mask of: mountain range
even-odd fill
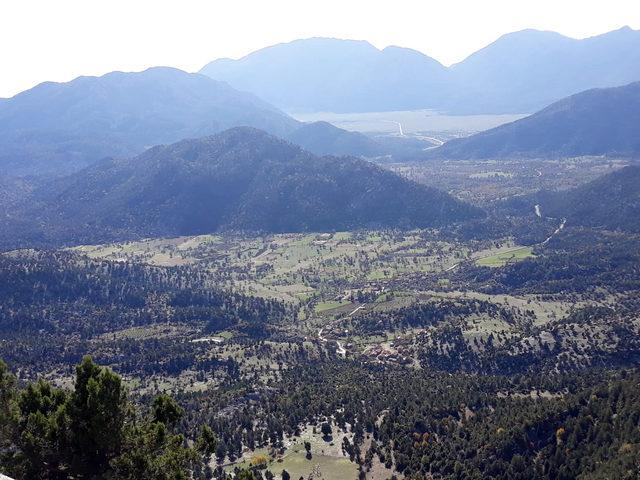
[[[279,232],[329,231],[376,227],[431,227],[482,216],[480,210],[457,201],[446,193],[414,183],[364,160],[348,157],[318,157],[290,143],[253,128],[237,127],[215,135],[151,148],[135,158],[126,160],[108,159],[71,175],[53,180],[36,188],[13,207],[0,221],[0,244],[41,245],[65,243],[92,243],[153,236],[173,236],[203,234],[221,230],[237,230]]]
[[[640,80],[640,32],[626,27],[608,33],[580,40],[547,31],[525,30],[505,35],[451,67],[446,67],[429,56],[414,50],[392,46],[381,50],[364,41],[312,38],[272,46],[254,52],[238,60],[218,59],[204,66],[200,72],[213,78],[226,81],[236,88],[251,92],[286,111],[303,112],[360,112],[431,109],[453,113],[530,113],[564,97],[591,88],[617,86]]]
[[[15,176],[71,173],[106,157],[126,157],[138,154],[153,145],[171,143],[186,138],[197,138],[237,126],[254,127],[301,144],[305,149],[317,154],[354,155],[364,157],[374,157],[395,153],[415,152],[417,148],[408,141],[389,148],[360,133],[346,131],[325,123],[303,124],[251,94],[234,89],[224,82],[216,81],[205,76],[165,67],[155,67],[142,72],[113,72],[100,77],[80,77],[68,83],[44,83],[8,99],[0,100],[0,174]]]
[[[409,110],[418,105],[431,105],[440,101],[439,96],[442,89],[447,88],[448,77],[446,68],[434,59],[414,50],[392,47],[379,50],[366,41],[310,38],[272,46],[255,52],[239,60],[222,59],[209,63],[199,72],[211,77],[226,81],[240,89],[252,92],[281,108],[291,111],[316,111],[349,112],[384,110]]]
[[[215,133],[237,125],[249,125],[281,136],[299,126],[297,122],[274,107],[250,94],[239,92],[228,85],[197,74],[190,74],[173,68],[157,67],[138,73],[115,72],[99,77],[80,77],[68,83],[44,83],[0,103],[0,173],[57,173],[74,171],[107,156],[128,156],[136,154],[153,145]]]
[[[640,154],[640,81],[625,86],[603,89],[594,89],[579,93],[559,101],[528,117],[468,137],[451,140],[440,147],[427,152],[429,157],[455,159],[522,158],[551,158],[606,155],[611,156],[631,157]]]

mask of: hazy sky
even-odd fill
[[[379,48],[396,45],[417,49],[446,64],[454,63],[506,33],[525,28],[553,30],[572,37],[583,38],[628,25],[640,30],[640,0],[278,0],[107,0],[1,0],[0,5],[0,97],[7,97],[45,80],[67,81],[79,75],[98,75],[114,70],[135,71],[156,65],[167,65],[194,71],[217,57],[239,57],[256,49],[276,43],[312,36],[325,36],[368,40]]]

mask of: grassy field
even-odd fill
[[[315,305],[314,310],[317,314],[325,311],[334,309],[352,303],[348,301],[327,301],[325,302],[320,302]]]
[[[429,339],[439,331],[439,325],[427,325],[423,327],[410,328],[404,327],[385,332],[375,331],[369,335],[358,330],[358,315],[392,312],[407,306],[423,303],[439,302],[443,300],[464,301],[477,300],[486,301],[513,313],[514,317],[510,318],[486,313],[474,313],[456,317],[451,317],[446,321],[458,327],[464,340],[472,351],[482,350],[490,338],[495,347],[522,335],[524,325],[540,326],[554,323],[568,316],[572,308],[579,308],[587,303],[569,301],[561,295],[493,295],[472,291],[458,291],[454,290],[438,291],[429,290],[421,291],[408,291],[395,291],[391,294],[380,295],[377,299],[369,303],[361,304],[360,309],[351,316],[340,310],[327,310],[323,314],[326,327],[324,334],[339,341],[346,346],[348,356],[356,358],[360,355],[373,359],[380,350],[401,355],[405,364],[419,365],[419,352],[426,348],[438,348],[443,345],[441,339],[429,344]]]
[[[355,480],[357,476],[357,465],[349,460],[343,453],[341,447],[344,436],[351,439],[352,435],[344,433],[333,425],[334,435],[330,440],[322,438],[321,433],[314,433],[312,427],[308,427],[302,430],[300,437],[295,437],[285,440],[286,451],[283,455],[270,453],[268,449],[264,448],[257,449],[252,452],[246,452],[241,459],[224,467],[228,471],[232,471],[236,467],[249,467],[259,461],[266,460],[266,468],[274,474],[276,479],[280,479],[281,472],[285,470],[290,474],[292,479],[296,480],[302,477],[306,479],[314,468],[318,468],[324,480]],[[311,444],[311,458],[307,460],[304,445],[305,440]]]
[[[195,328],[189,328],[184,325],[164,323],[162,324],[151,325],[136,327],[132,327],[117,331],[102,334],[97,337],[98,339],[109,340],[123,339],[142,340],[152,338],[174,337],[181,336],[186,336],[194,333],[198,330]]]
[[[233,468],[237,466],[243,468],[250,467],[255,460],[261,456],[266,455],[268,459],[266,468],[274,474],[276,479],[280,479],[282,471],[285,470],[290,474],[292,479],[298,479],[302,477],[306,479],[314,468],[318,467],[323,479],[328,480],[355,480],[357,477],[357,466],[346,457],[338,457],[329,455],[317,454],[312,455],[312,459],[307,459],[305,450],[302,444],[295,443],[287,452],[283,457],[276,459],[268,456],[266,449],[258,449],[249,457],[226,468],[227,471],[233,471]]]
[[[440,240],[430,231],[415,231],[399,233],[374,231],[370,232],[352,232],[268,235],[248,237],[231,235],[221,236],[207,235],[79,247],[75,249],[91,257],[119,261],[130,261],[162,266],[194,265],[213,273],[216,283],[252,295],[268,298],[274,298],[297,304],[305,304],[318,299],[332,298],[341,293],[333,288],[334,283],[374,282],[393,279],[406,274],[439,272],[451,265],[469,257],[473,252],[469,246]],[[335,307],[329,302],[320,302],[317,311]]]
[[[314,467],[318,466],[324,480],[349,480],[357,478],[357,466],[347,458],[319,454],[313,455],[309,461],[306,457],[304,449],[302,445],[297,445],[280,461],[272,462],[268,467],[275,475],[279,475],[283,469],[287,471],[294,480],[302,477],[306,479]]]
[[[476,262],[477,266],[497,267],[501,267],[507,264],[526,259],[534,256],[531,247],[522,247],[502,252],[495,255],[479,258]]]
[[[480,242],[456,243],[439,239],[436,233],[427,230],[406,232],[379,231],[242,236],[236,235],[183,237],[168,239],[157,239],[77,248],[92,257],[165,265],[171,261],[176,265],[188,263],[211,273],[213,283],[247,294],[283,300],[301,307],[296,321],[284,326],[290,332],[310,339],[317,338],[318,330],[352,314],[358,306],[356,315],[369,311],[383,311],[396,309],[436,296],[467,298],[477,297],[494,303],[534,311],[534,324],[543,324],[566,315],[566,305],[562,301],[483,295],[472,291],[458,292],[450,291],[447,274],[437,279],[437,284],[444,289],[439,292],[420,292],[394,288],[395,281],[416,273],[441,275],[468,262],[495,268],[534,256],[531,247],[518,246],[509,238]],[[233,357],[241,363],[243,369],[264,368],[267,376],[276,369],[270,360],[258,361],[229,343],[229,332],[190,336],[202,342],[223,358]],[[510,333],[511,327],[497,323],[492,319],[469,319],[467,335],[485,337],[491,333]],[[137,338],[183,334],[163,325],[162,328],[131,329],[116,333],[116,337]],[[379,343],[381,339],[363,338],[349,339],[347,334],[343,341],[361,345]],[[364,302],[355,300],[359,294],[372,295]],[[211,341],[212,336],[222,337]]]
[[[279,326],[302,339],[317,340],[321,328],[330,339],[337,336],[351,355],[377,344],[387,347],[397,338],[410,340],[422,331],[394,331],[385,336],[359,337],[349,319],[368,312],[386,312],[439,297],[466,299],[477,298],[502,306],[532,313],[527,321],[540,325],[565,317],[568,309],[567,302],[557,299],[487,295],[472,291],[452,291],[446,274],[452,268],[463,268],[469,261],[481,266],[496,268],[534,256],[531,248],[518,245],[508,238],[491,241],[459,243],[439,239],[436,233],[424,230],[407,232],[372,231],[313,234],[287,234],[246,237],[233,235],[188,237],[79,248],[92,257],[134,261],[164,266],[170,259],[177,265],[188,263],[211,273],[212,282],[246,294],[279,299],[300,306],[296,320]],[[216,332],[199,335],[194,332],[178,332],[166,326],[151,328],[131,328],[115,334],[115,338],[146,338],[189,334],[190,340],[206,346],[209,356],[236,359],[243,373],[257,372],[261,378],[267,379],[278,375],[278,365],[270,356],[262,357],[230,340],[228,332]],[[516,333],[516,328],[500,318],[471,317],[459,321],[464,338],[473,345],[493,334],[495,342],[504,341]],[[415,273],[436,274],[439,292],[407,289],[404,278]],[[286,353],[285,345],[270,345],[274,355]],[[190,380],[190,388],[199,388],[200,384]],[[342,333],[334,327],[342,325]]]

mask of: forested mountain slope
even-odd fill
[[[0,174],[34,174],[71,172],[109,156],[122,157],[137,154],[154,145],[173,142],[185,138],[208,135],[236,126],[253,126],[281,136],[297,128],[298,122],[272,106],[250,94],[238,91],[223,82],[213,80],[205,76],[165,67],[158,67],[135,73],[113,72],[100,77],[80,77],[68,83],[46,82],[11,98],[0,101]]]
[[[230,129],[218,135],[151,148],[136,158],[125,160],[107,160],[75,174],[48,183],[37,189],[3,220],[2,241],[5,245],[36,245],[42,242],[89,243],[139,237],[191,235],[230,229],[275,232],[326,231],[345,230],[377,226],[403,228],[437,226],[480,216],[481,212],[454,199],[446,193],[414,183],[366,161],[347,157],[317,157],[296,146],[258,130],[246,127]]]
[[[566,218],[569,224],[611,230],[618,230],[631,233],[640,233],[640,164],[628,166],[612,173],[603,176],[589,183],[571,190],[558,192],[543,191],[529,197],[512,199],[509,204],[518,208],[521,212],[528,213],[533,212],[534,205],[539,205],[540,213],[545,216],[560,218]]]
[[[454,139],[429,152],[429,157],[455,159],[526,158],[554,158],[603,155],[628,157],[640,154],[640,81],[621,87],[588,90],[561,100],[530,116],[465,138]]]

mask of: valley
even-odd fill
[[[365,395],[349,376],[370,377],[368,388],[385,388],[385,376],[436,385],[438,372],[444,372],[448,382],[494,382],[491,405],[518,400],[525,409],[564,400],[582,369],[598,366],[631,366],[640,351],[637,286],[611,283],[597,287],[597,277],[560,277],[565,283],[561,290],[554,289],[553,273],[546,281],[524,286],[491,285],[490,278],[514,275],[510,270],[547,263],[572,244],[558,231],[551,241],[523,247],[514,237],[460,240],[436,229],[403,231],[393,230],[254,235],[225,233],[70,247],[53,254],[17,251],[1,254],[3,285],[34,283],[32,297],[40,306],[34,311],[10,290],[1,291],[5,317],[22,318],[23,329],[13,330],[11,321],[1,324],[0,355],[17,367],[23,380],[42,376],[61,388],[74,384],[68,364],[86,354],[121,373],[126,386],[137,401],[168,392],[192,412],[180,428],[188,430],[203,420],[220,432],[233,431],[247,414],[256,421],[250,437],[230,437],[208,462],[212,471],[232,473],[242,467],[306,477],[316,470],[327,480],[356,478],[359,467],[369,479],[387,478],[407,460],[402,446],[376,453],[393,393],[386,390],[384,402],[355,416],[374,415],[380,427],[369,427],[348,416],[350,395]],[[328,392],[305,400],[311,410],[297,413],[281,411],[282,403],[297,407],[310,386],[342,392],[345,397]],[[469,422],[486,407],[472,404],[459,422]],[[332,424],[332,439],[319,435],[320,424]],[[314,404],[320,399],[337,398],[340,406]],[[527,385],[513,385],[510,374],[529,379]],[[312,380],[318,371],[329,371],[319,385]],[[622,267],[608,266],[612,275],[623,275]],[[82,287],[72,301],[64,293]],[[40,307],[49,310],[46,319],[36,315]],[[74,275],[88,279],[74,286]],[[224,300],[224,292],[233,292],[233,299]],[[260,435],[277,435],[270,440],[260,440]],[[535,377],[541,372],[554,382]],[[569,226],[571,235],[583,235]],[[307,441],[312,455],[304,454]],[[301,383],[299,375],[312,375]]]
[[[61,2],[54,13],[38,12],[47,22],[6,22],[10,33],[49,55],[45,63],[29,49],[0,81],[0,88],[11,89],[12,77],[27,89],[0,101],[0,479],[29,480],[631,480],[640,476],[640,31],[626,27],[580,39],[534,28],[492,36],[510,8],[454,6],[456,29],[430,13],[451,7],[451,3],[388,10],[389,32],[421,39],[443,49],[479,38],[485,46],[446,66],[419,50],[387,44],[389,35],[370,41],[325,37],[297,38],[301,31],[332,33],[308,26],[315,21],[342,30],[350,21],[364,32],[380,5],[305,5],[295,31],[289,25],[298,8],[260,2],[152,6],[141,15],[132,4],[110,19],[119,6],[70,8]],[[631,19],[632,10],[607,5],[607,15],[593,13],[587,4],[566,10],[535,4],[543,12],[568,31],[593,31],[585,19],[607,19],[618,10]],[[74,65],[65,58],[80,55],[62,33],[85,46],[95,64]],[[162,57],[192,70],[149,65]],[[393,20],[399,11],[415,13],[415,22]],[[243,12],[235,20],[221,13],[237,7]],[[33,83],[44,74],[66,81]],[[258,43],[288,40],[250,52]],[[12,54],[26,45],[11,38]],[[128,70],[110,72],[112,60]],[[101,75],[72,77],[77,70]],[[241,57],[215,59],[224,51]],[[460,24],[460,11],[472,21]]]
[[[247,235],[226,233],[73,247],[60,252],[95,269],[103,263],[114,268],[159,269],[171,275],[191,275],[203,289],[208,285],[251,299],[260,299],[280,319],[267,325],[246,324],[242,317],[220,321],[203,310],[199,320],[197,311],[178,313],[184,305],[157,291],[154,280],[149,285],[157,313],[142,323],[124,324],[122,329],[104,326],[74,347],[98,358],[114,358],[111,349],[158,341],[182,358],[184,372],[156,389],[172,384],[174,391],[206,388],[210,381],[192,383],[202,362],[224,363],[232,358],[242,376],[257,371],[271,379],[277,360],[278,368],[287,368],[291,348],[303,348],[307,354],[320,355],[328,349],[338,357],[359,358],[374,362],[408,364],[421,369],[434,362],[441,368],[457,370],[461,348],[474,358],[465,368],[504,369],[503,356],[520,356],[519,362],[508,368],[528,370],[531,361],[563,370],[578,358],[590,363],[592,355],[602,355],[604,344],[616,341],[606,324],[570,333],[563,326],[582,311],[604,311],[629,302],[630,313],[635,308],[625,283],[593,291],[589,284],[598,285],[597,278],[559,277],[565,286],[559,291],[554,286],[553,272],[546,282],[515,287],[491,282],[506,275],[516,275],[519,268],[537,269],[571,247],[571,235],[584,235],[570,226],[568,234],[552,223],[536,227],[553,231],[545,240],[530,246],[519,244],[514,237],[461,240],[438,230],[395,231],[391,230],[324,233]],[[147,392],[151,384],[138,374],[152,366],[136,367],[137,360],[129,367],[135,384]],[[270,339],[268,354],[255,356],[250,337]],[[575,336],[583,344],[580,353],[557,346]],[[64,368],[64,360],[47,355],[51,375]],[[4,256],[10,262],[29,261],[29,253],[17,251]],[[43,365],[32,364],[23,374],[36,374]],[[172,280],[167,291],[182,288]],[[421,356],[435,348],[433,359]],[[62,325],[49,329],[54,338]]]
[[[557,159],[531,159],[524,163],[519,158],[483,160],[461,160],[389,163],[389,169],[419,183],[442,189],[465,201],[487,205],[491,204],[502,199],[530,194],[542,190],[565,190],[579,186],[606,174],[617,170],[627,165],[638,163],[632,159],[607,157],[581,157]]]
[[[538,427],[549,431],[529,455],[553,456],[558,425],[583,420],[581,396],[610,382],[629,388],[624,372],[633,372],[640,354],[639,243],[631,208],[613,217],[623,229],[606,230],[592,224],[596,207],[584,214],[572,206],[596,203],[609,184],[631,206],[636,190],[630,187],[637,170],[626,159],[586,157],[567,160],[534,160],[526,166],[516,160],[433,162],[387,165],[388,169],[415,183],[446,189],[453,199],[481,206],[485,215],[427,228],[388,228],[285,233],[229,230],[194,235],[154,236],[78,245],[52,245],[45,249],[11,249],[0,254],[0,353],[24,382],[43,379],[61,390],[75,387],[73,365],[87,356],[117,372],[135,404],[169,393],[189,412],[175,428],[188,436],[203,423],[216,431],[216,448],[202,460],[213,478],[238,477],[244,470],[270,475],[320,476],[326,480],[416,478],[426,454],[451,470],[454,450],[474,448],[462,431],[488,439],[507,424],[515,425],[508,435],[530,439],[532,434],[521,427],[524,418],[539,411]],[[470,456],[464,467],[471,472],[483,469],[481,456]],[[417,410],[438,408],[426,426]],[[398,427],[414,440],[397,444]],[[636,450],[615,457],[627,465]],[[516,468],[502,455],[501,471]],[[332,437],[319,433],[322,425],[330,425]],[[242,154],[242,149],[231,151],[235,162]],[[567,402],[576,407],[561,415]],[[270,143],[289,153],[287,145]]]
[[[439,239],[434,232],[417,230],[412,232],[372,231],[317,234],[286,234],[251,237],[227,235],[188,237],[163,240],[159,239],[121,244],[76,247],[72,249],[93,258],[114,261],[128,261],[160,266],[190,265],[209,270],[226,287],[233,288],[244,293],[277,299],[301,305],[316,297],[326,300],[345,295],[344,291],[355,285],[368,288],[380,281],[390,280],[411,272],[433,273],[442,272],[452,264],[470,256],[473,248],[481,248],[480,245],[464,245]]]

